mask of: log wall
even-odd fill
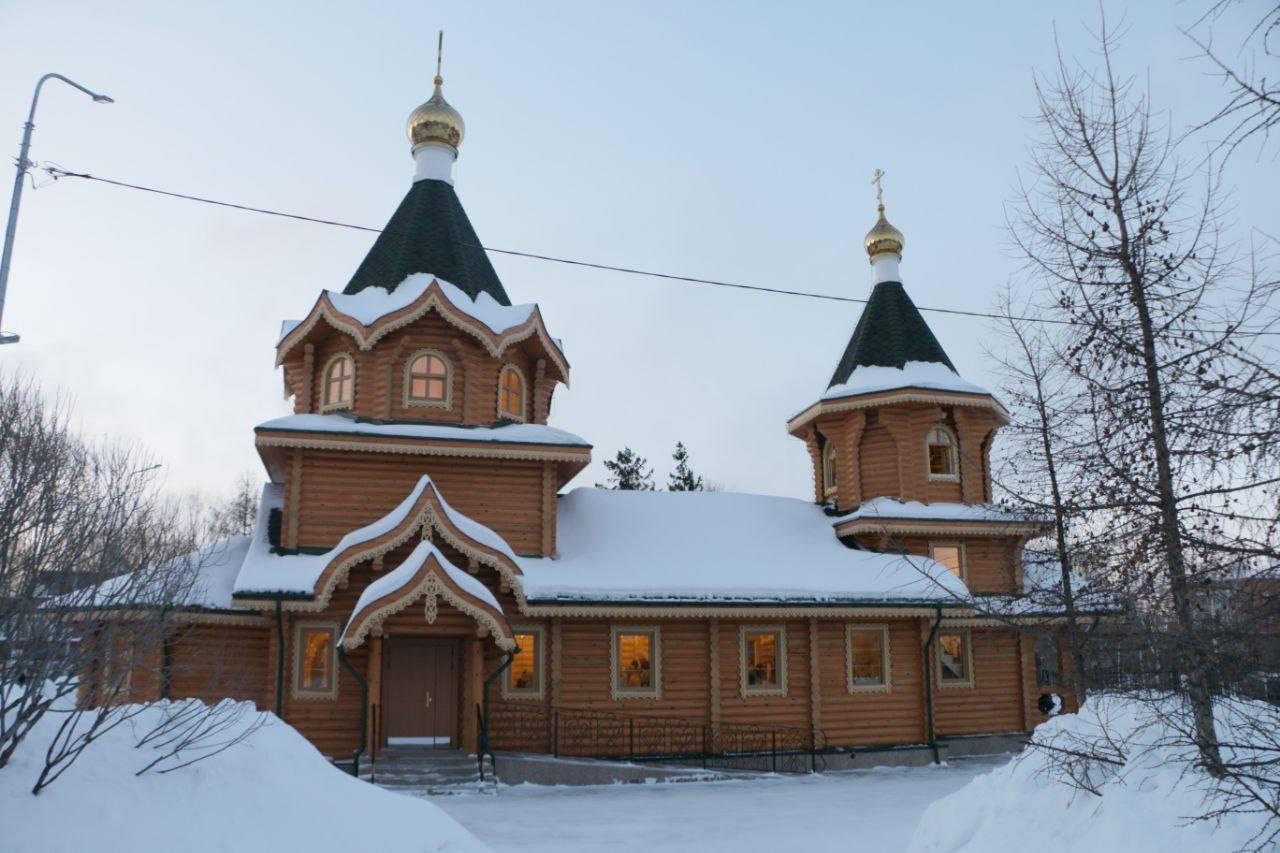
[[[1024,659],[1021,638],[1013,631],[970,629],[972,647],[973,687],[941,686],[937,679],[937,667],[933,665],[936,731],[941,736],[1024,731],[1026,727],[1024,708]]]

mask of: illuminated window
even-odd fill
[[[525,420],[525,384],[524,379],[518,368],[513,365],[505,365],[501,371],[499,386],[499,413],[500,417],[521,421]]]
[[[295,654],[294,695],[301,698],[332,698],[336,693],[336,650],[337,628],[331,624],[321,625],[299,624],[295,632]]]
[[[968,632],[944,632],[937,635],[939,683],[944,687],[953,686],[964,687],[973,686],[972,657]]]
[[[964,550],[962,545],[949,543],[930,543],[930,557],[937,562],[945,566],[958,577],[963,579],[965,575],[965,569]]]
[[[639,697],[658,698],[660,691],[660,648],[657,628],[614,628],[612,634],[613,693],[615,698]]]
[[[355,371],[354,360],[348,355],[343,354],[335,357],[330,361],[324,373],[323,398],[322,410],[351,408],[354,397],[354,375]]]
[[[430,351],[416,354],[408,362],[406,375],[405,398],[406,405],[433,406],[448,407],[450,392],[450,370],[449,363],[442,354]]]
[[[744,626],[741,630],[740,641],[740,664],[742,676],[741,688],[744,695],[786,695],[785,635],[781,627],[768,627],[748,628]]]
[[[935,426],[930,430],[927,440],[928,464],[928,472],[931,479],[956,479],[958,475],[957,445],[954,436],[948,428],[941,426]]]
[[[849,666],[848,688],[850,692],[866,691],[871,692],[888,690],[890,685],[889,631],[886,625],[848,625],[846,638]]]
[[[519,649],[507,671],[503,685],[504,695],[510,698],[538,698],[543,695],[542,630],[534,628],[515,629],[514,638]]]
[[[824,444],[822,456],[822,471],[824,494],[829,495],[836,490],[837,482],[835,466],[836,462],[835,446],[834,442],[828,441]]]

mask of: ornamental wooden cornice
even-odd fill
[[[342,433],[281,430],[259,427],[255,431],[255,446],[259,448],[291,448],[414,455],[541,461],[589,464],[591,457],[591,447],[578,445],[556,445],[509,442],[472,441],[461,439],[417,438],[409,436],[372,436],[355,433]]]
[[[342,635],[341,644],[349,651],[359,647],[370,633],[379,631],[387,618],[402,611],[419,599],[425,599],[424,616],[428,624],[433,624],[438,616],[438,600],[441,599],[477,622],[485,633],[492,635],[498,647],[504,651],[513,651],[516,646],[513,631],[502,611],[460,586],[447,572],[435,553],[427,555],[422,565],[408,582],[374,601],[369,602],[352,615]]]
[[[986,537],[1025,536],[1036,534],[1049,526],[1049,522],[1019,521],[989,521],[934,519],[899,519],[873,517],[853,519],[834,525],[835,534],[840,537],[867,534],[931,535],[961,535]]]
[[[901,403],[924,403],[951,406],[964,406],[990,410],[1002,426],[1010,422],[1009,413],[995,398],[988,394],[933,390],[925,388],[908,387],[887,391],[880,391],[837,398],[820,400],[787,421],[787,432],[795,436],[809,423],[824,414],[836,413]]]
[[[717,605],[675,606],[659,604],[647,605],[639,603],[599,604],[549,604],[533,602],[521,608],[522,614],[532,617],[595,618],[626,618],[699,619],[722,618],[754,619],[863,618],[931,618],[936,614],[935,605],[905,606],[828,605],[808,606],[799,604],[758,606],[744,605]],[[972,608],[951,603],[940,603],[947,611],[960,615],[972,614]]]
[[[408,305],[384,315],[367,325],[337,309],[330,299],[327,291],[323,292],[306,318],[283,337],[277,346],[276,366],[280,366],[294,347],[305,341],[321,322],[351,337],[362,351],[369,351],[383,337],[414,322],[434,310],[448,323],[477,339],[493,358],[499,358],[513,345],[531,338],[538,340],[547,357],[559,373],[558,380],[569,386],[569,366],[561,350],[547,330],[539,309],[536,304],[525,322],[497,334],[481,321],[455,306],[435,278],[420,296]]]

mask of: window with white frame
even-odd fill
[[[785,695],[787,686],[785,629],[780,626],[743,626],[740,631],[740,653],[741,691],[744,696],[759,695]]]
[[[962,580],[966,578],[965,551],[962,544],[956,543],[930,542],[929,553],[930,558],[945,566]]]
[[[954,434],[946,426],[936,425],[929,430],[926,442],[928,475],[930,479],[947,480],[955,480],[959,477],[958,454],[958,445]]]
[[[847,625],[846,640],[848,664],[848,688],[850,692],[884,692],[889,690],[891,682],[889,633],[887,625]]]
[[[323,375],[322,398],[322,411],[351,408],[354,400],[355,363],[353,358],[346,354],[339,354],[328,362]]]
[[[971,637],[967,631],[943,631],[936,636],[937,650],[938,680],[941,687],[973,687],[973,679]]]
[[[657,627],[614,626],[611,633],[611,660],[612,694],[615,699],[628,698],[659,698],[661,689],[660,637]]]
[[[295,627],[294,642],[294,671],[293,692],[296,698],[333,698],[337,692],[337,625],[330,623],[300,623]]]
[[[822,459],[822,476],[824,496],[829,496],[837,490],[837,484],[835,443],[829,440],[823,444]]]
[[[514,628],[514,639],[519,650],[513,658],[503,683],[503,695],[508,698],[541,698],[543,694],[543,628]]]
[[[405,404],[411,406],[448,407],[451,388],[451,371],[449,362],[443,354],[435,351],[423,351],[413,355],[406,364],[405,389]]]

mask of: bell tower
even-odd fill
[[[877,169],[874,178],[877,195],[877,220],[863,240],[874,278],[872,292],[822,396],[788,422],[788,432],[806,442],[813,467],[815,500],[845,513],[878,496],[906,501],[979,504],[991,500],[989,447],[997,428],[1008,422],[1008,414],[988,391],[961,378],[943,348],[905,290],[900,269],[905,243],[903,233],[886,220],[882,186],[883,172]]]

